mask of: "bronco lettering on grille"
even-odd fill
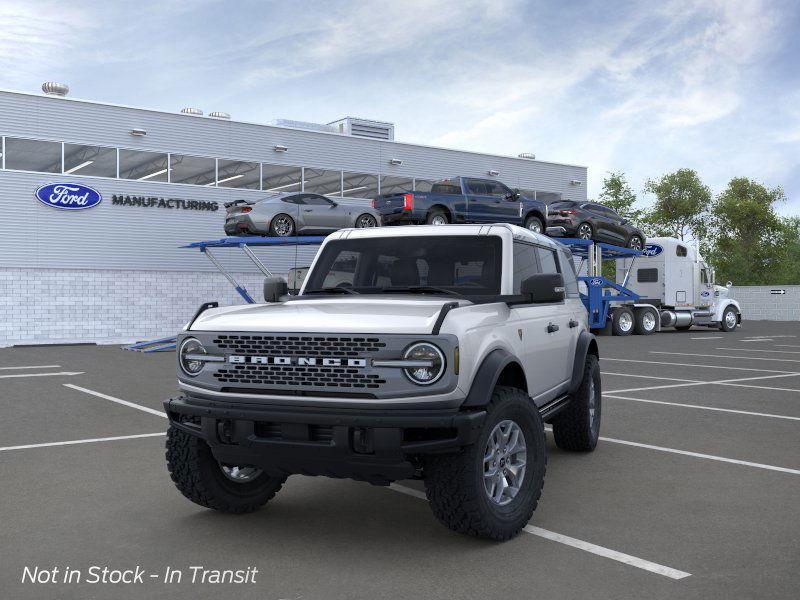
[[[290,366],[313,366],[336,367],[346,367],[363,368],[367,366],[367,360],[358,358],[308,357],[257,356],[229,355],[228,362],[234,364],[256,364]]]

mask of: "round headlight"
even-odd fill
[[[179,363],[183,371],[190,376],[196,376],[204,367],[206,361],[198,360],[192,356],[203,355],[207,353],[205,349],[197,339],[191,337],[184,340],[180,346],[179,355]]]
[[[428,362],[430,366],[409,367],[403,370],[407,377],[416,384],[421,385],[428,385],[433,383],[440,379],[445,370],[445,359],[443,354],[439,348],[432,344],[424,342],[420,342],[412,345],[406,351],[404,355],[404,360],[417,361],[423,361]]]

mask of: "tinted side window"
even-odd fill
[[[499,182],[488,182],[484,182],[488,194],[493,196],[504,197],[512,191],[503,184]]]
[[[308,195],[304,197],[305,202],[303,203],[310,205],[324,205],[326,206],[332,203],[329,200],[323,197],[314,195]]]
[[[536,250],[536,247],[530,244],[515,241],[513,247],[514,256],[513,257],[513,293],[517,294],[521,293],[521,285],[522,281],[534,274],[540,273]]]
[[[537,247],[536,248],[542,273],[559,273],[555,252],[555,251],[547,248]]]
[[[568,249],[564,248],[560,251],[561,266],[561,270],[563,277],[565,286],[566,296],[570,298],[578,298],[579,294],[578,283],[576,275],[575,268],[571,253]]]
[[[466,184],[468,189],[468,193],[472,194],[481,195],[487,195],[489,192],[486,185],[483,181],[479,180],[471,180],[467,179]]]
[[[652,283],[658,281],[658,268],[646,268],[644,269],[638,269],[637,274],[637,282],[642,283]]]
[[[683,246],[679,245],[676,248],[676,255],[679,257],[686,257],[688,254],[687,248]]]
[[[282,198],[281,197],[281,201],[286,203],[295,204],[305,204],[304,200],[302,196],[290,196]]]

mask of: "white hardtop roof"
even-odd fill
[[[505,223],[495,224],[460,224],[438,225],[421,225],[397,227],[392,226],[375,228],[345,229],[336,232],[328,236],[327,240],[370,238],[391,238],[433,236],[443,237],[450,236],[496,235],[501,236],[509,235],[518,240],[532,242],[557,248],[557,242],[546,236],[534,233],[525,228]]]

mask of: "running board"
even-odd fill
[[[568,405],[570,400],[569,395],[564,395],[553,400],[539,408],[540,415],[543,421],[545,421],[553,417]]]

